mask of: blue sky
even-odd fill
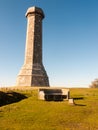
[[[0,87],[5,86],[15,86],[16,78],[23,64],[24,60],[26,34],[27,21],[25,17],[25,14],[28,8],[32,6],[37,6],[43,9],[45,14],[45,18],[43,21],[43,63],[48,74],[51,87],[52,86],[75,87],[87,87],[94,79],[98,78],[98,0],[0,0]]]

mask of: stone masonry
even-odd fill
[[[41,8],[35,7],[31,7],[27,10],[26,15],[28,21],[27,24],[27,29],[26,42],[25,57],[24,64],[21,69],[17,78],[16,85],[17,86],[49,86],[49,82],[48,77],[43,65],[42,60],[42,19],[44,18],[44,14]]]

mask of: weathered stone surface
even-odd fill
[[[42,60],[42,19],[44,18],[44,14],[42,10],[43,9],[41,9],[37,7],[31,7],[27,10],[26,14],[27,20],[28,18],[27,29],[26,44],[25,57],[24,64],[20,71],[19,76],[18,74],[16,85],[19,86],[49,86],[49,82],[48,77],[43,65]]]
[[[71,98],[69,100],[69,104],[75,105],[74,100],[75,99]]]

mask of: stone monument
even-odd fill
[[[49,82],[48,77],[43,65],[42,58],[42,19],[44,18],[44,14],[41,8],[35,7],[31,7],[27,9],[26,16],[28,21],[27,22],[27,27],[26,44],[25,55],[24,64],[21,69],[17,78],[16,85],[17,86],[49,86]]]

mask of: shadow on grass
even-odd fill
[[[83,97],[77,97],[72,99],[76,100],[83,100],[85,98]]]
[[[23,99],[28,98],[24,95],[16,92],[11,91],[9,92],[4,92],[0,91],[0,107],[5,105],[17,102],[21,101]]]
[[[74,104],[77,106],[85,106],[87,105],[79,104]]]
[[[75,102],[76,99],[77,100],[83,100],[85,98],[83,97],[77,97],[73,98]],[[77,104],[75,103],[76,106],[87,106],[83,104]]]

